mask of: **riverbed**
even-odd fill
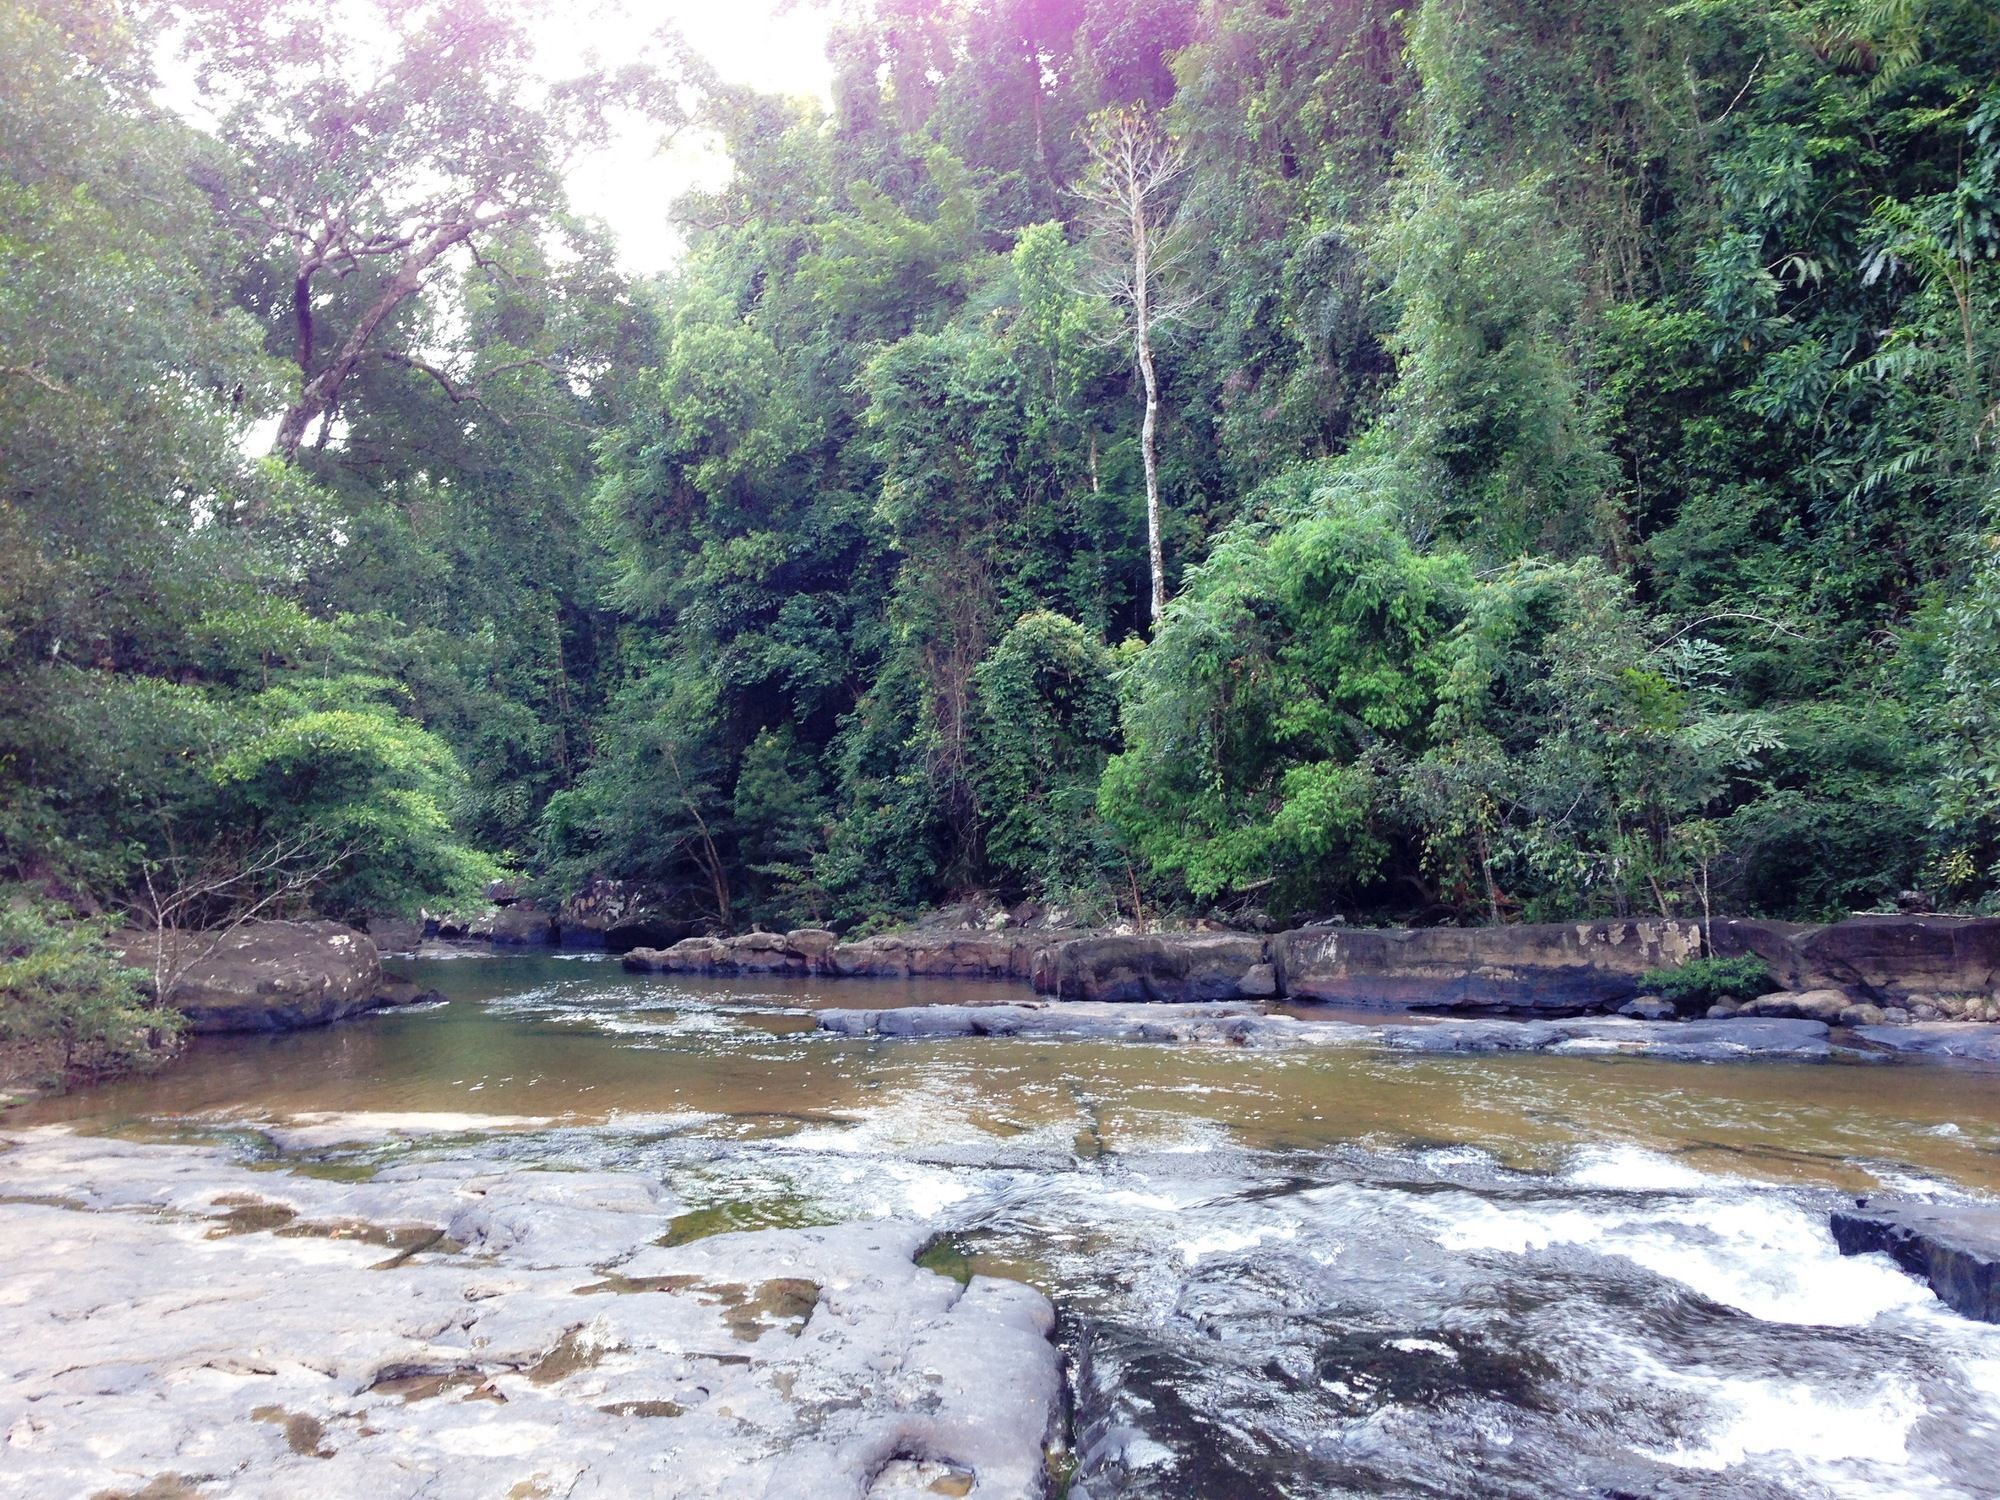
[[[1962,1066],[1769,1062],[1711,1065],[1591,1057],[1400,1055],[1366,1045],[1262,1049],[1036,1039],[866,1040],[817,1031],[815,1010],[1020,999],[1015,987],[951,981],[743,980],[634,976],[598,955],[492,956],[474,950],[403,966],[446,1001],[283,1037],[201,1038],[166,1072],[10,1112],[0,1139],[65,1130],[232,1158],[261,1175],[342,1184],[428,1171],[562,1171],[661,1191],[660,1244],[727,1245],[727,1236],[866,1224],[907,1229],[924,1265],[959,1282],[1025,1284],[1051,1300],[1067,1395],[1043,1471],[1078,1497],[1291,1497],[1348,1495],[1983,1496],[2000,1470],[2000,1329],[1960,1319],[1881,1257],[1841,1258],[1826,1229],[1831,1207],[1879,1188],[1951,1199],[2000,1195],[2000,1073]],[[998,1494],[977,1471],[946,1468],[910,1492]],[[255,1477],[216,1473],[184,1493],[232,1493]],[[1332,1027],[1358,1018],[1305,1009],[1293,1013]],[[899,1469],[866,1493],[900,1493]]]

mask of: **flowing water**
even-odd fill
[[[293,1036],[202,1040],[166,1073],[18,1110],[7,1125],[61,1121],[158,1137],[223,1132],[294,1170],[357,1174],[403,1153],[452,1151],[547,1167],[615,1167],[658,1174],[685,1205],[669,1235],[895,1214],[925,1219],[939,1234],[928,1264],[1032,1281],[1056,1301],[1072,1387],[1072,1495],[1232,1499],[1304,1496],[1989,1496],[2000,1493],[2000,1329],[1963,1321],[1880,1257],[1840,1258],[1825,1219],[1844,1196],[1885,1188],[1946,1198],[2000,1195],[2000,1073],[1932,1066],[1691,1064],[1572,1057],[1400,1057],[1364,1045],[1273,1051],[1035,1040],[867,1041],[816,1032],[814,1009],[1021,998],[1014,987],[953,982],[700,980],[625,975],[614,961],[580,955],[421,960],[408,967],[449,1002]]]

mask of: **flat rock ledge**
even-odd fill
[[[1689,1061],[1728,1061],[1753,1058],[1825,1061],[1834,1052],[1824,1023],[1800,1020],[1734,1020],[1691,1022],[1650,1022],[1610,1018],[1545,1021],[1449,1019],[1423,1024],[1373,1024],[1304,1021],[1241,1002],[1182,1004],[1057,1001],[990,1005],[942,1005],[889,1009],[829,1009],[817,1013],[819,1029],[840,1035],[894,1039],[996,1037],[1195,1043],[1256,1047],[1312,1045],[1378,1045],[1400,1051],[1439,1054],[1535,1052],[1569,1055],[1626,1055]]]
[[[726,1234],[667,1248],[658,1243],[678,1202],[649,1174],[502,1171],[479,1159],[400,1165],[358,1185],[249,1170],[215,1148],[126,1143],[39,1129],[0,1139],[0,1256],[11,1269],[0,1303],[0,1461],[9,1493],[48,1495],[343,1495],[671,1497],[675,1500],[861,1500],[897,1494],[964,1493],[978,1500],[1037,1500],[1046,1493],[1047,1445],[1057,1434],[1061,1378],[1048,1300],[1017,1282],[975,1276],[965,1285],[914,1265],[930,1231],[906,1220]]]
[[[1883,1252],[1915,1278],[1926,1282],[1941,1300],[1965,1317],[1990,1323],[2000,1322],[2000,1206],[1932,1204],[1914,1200],[1864,1198],[1852,1209],[1836,1211],[1831,1217],[1831,1231],[1843,1255]]]

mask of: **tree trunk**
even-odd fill
[[[411,250],[373,303],[363,312],[326,367],[306,381],[300,393],[281,418],[272,453],[288,463],[295,462],[306,433],[315,418],[331,418],[341,388],[367,353],[374,334],[404,300],[417,292],[435,263],[452,249],[513,216],[498,213],[482,219],[476,217],[445,225]],[[309,295],[303,311],[307,320],[300,325],[302,358],[309,357],[310,314]]]
[[[1142,427],[1142,451],[1146,492],[1150,581],[1150,620],[1156,628],[1163,615],[1166,602],[1156,441],[1158,406],[1157,384],[1151,348],[1142,326],[1139,358],[1145,386],[1145,409]]]
[[[1142,457],[1146,492],[1150,581],[1150,621],[1156,629],[1163,615],[1166,602],[1156,439],[1159,401],[1151,338],[1150,249],[1143,194],[1133,191],[1131,204],[1132,234],[1134,249],[1134,313],[1136,354],[1144,382],[1145,406],[1142,428]]]

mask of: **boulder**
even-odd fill
[[[1642,995],[1618,1007],[1618,1014],[1646,1021],[1672,1020],[1677,1016],[1677,1009],[1673,1003],[1655,995]],[[1734,1014],[1734,1010],[1725,1010],[1725,1015]],[[1710,1007],[1712,1011],[1723,1007]]]
[[[490,882],[485,889],[486,899],[496,906],[503,907],[514,904],[520,899],[520,890],[517,882],[503,879]]]
[[[1700,954],[1699,924],[1684,921],[1642,919],[1475,928],[1384,929],[1310,928],[1277,935],[1268,941],[1282,992],[1291,997],[1356,1005],[1534,1015],[1570,1015],[1616,1007],[1639,994],[1641,977],[1651,969],[1679,966]]]
[[[558,937],[558,926],[554,917],[530,902],[518,901],[510,905],[496,908],[485,921],[472,929],[472,936],[483,936],[493,944],[506,946],[543,946],[555,943]]]
[[[1901,1003],[1918,997],[1939,1010],[1931,996],[1992,997],[2000,985],[2000,918],[1961,918],[1930,915],[1860,916],[1820,927],[1745,920],[1716,922],[1712,930],[1713,951],[1721,957],[1751,954],[1764,960],[1779,983],[1792,990],[1844,989],[1876,1004]]]
[[[945,977],[1029,980],[1036,954],[1049,944],[1079,935],[1072,933],[1041,933],[1013,930],[990,933],[951,929],[912,929],[836,945],[827,957],[828,970],[834,974],[897,977]]]
[[[1843,1255],[1883,1252],[1910,1274],[1927,1283],[1941,1300],[1964,1316],[1989,1323],[2000,1322],[2000,1210],[1989,1206],[1944,1205],[1897,1199],[1877,1200],[1862,1198],[1853,1209],[1836,1211],[1831,1217],[1831,1231]]]
[[[1238,982],[1237,991],[1240,995],[1250,998],[1262,998],[1275,997],[1278,993],[1278,983],[1274,967],[1268,963],[1257,963],[1246,970]]]
[[[383,978],[375,945],[364,933],[343,924],[327,921],[246,923],[226,933],[178,932],[167,939],[167,1002],[185,1014],[196,1032],[271,1031],[321,1025],[382,1004]],[[126,930],[111,940],[126,962],[151,974],[155,968],[156,935]]]
[[[1272,994],[1277,988],[1275,972],[1267,964],[1266,940],[1250,933],[1173,933],[1086,938],[1045,946],[1034,957],[1031,977],[1037,991],[1070,1000],[1109,1001],[1196,1002],[1231,999],[1254,993]]]
[[[819,929],[801,929],[785,934],[757,932],[727,938],[711,937],[689,938],[663,949],[635,948],[624,954],[624,967],[635,972],[669,972],[722,974],[779,973],[802,975],[828,972],[837,940],[833,933]]]
[[[427,923],[421,920],[389,916],[371,916],[364,919],[361,925],[380,953],[413,953],[423,940]]]
[[[705,922],[671,914],[669,889],[651,883],[596,878],[564,900],[558,913],[562,940],[568,946],[602,947],[615,954],[641,947],[663,949],[707,931]]]
[[[790,950],[803,955],[817,966],[822,965],[827,961],[838,943],[837,933],[824,929],[796,929],[785,934],[785,940]]]
[[[1836,989],[1816,989],[1797,993],[1781,991],[1769,993],[1752,1000],[1740,1008],[1740,1014],[1759,1016],[1801,1018],[1830,1023],[1839,1022],[1843,1014],[1855,1006],[1855,998],[1844,991]]]

